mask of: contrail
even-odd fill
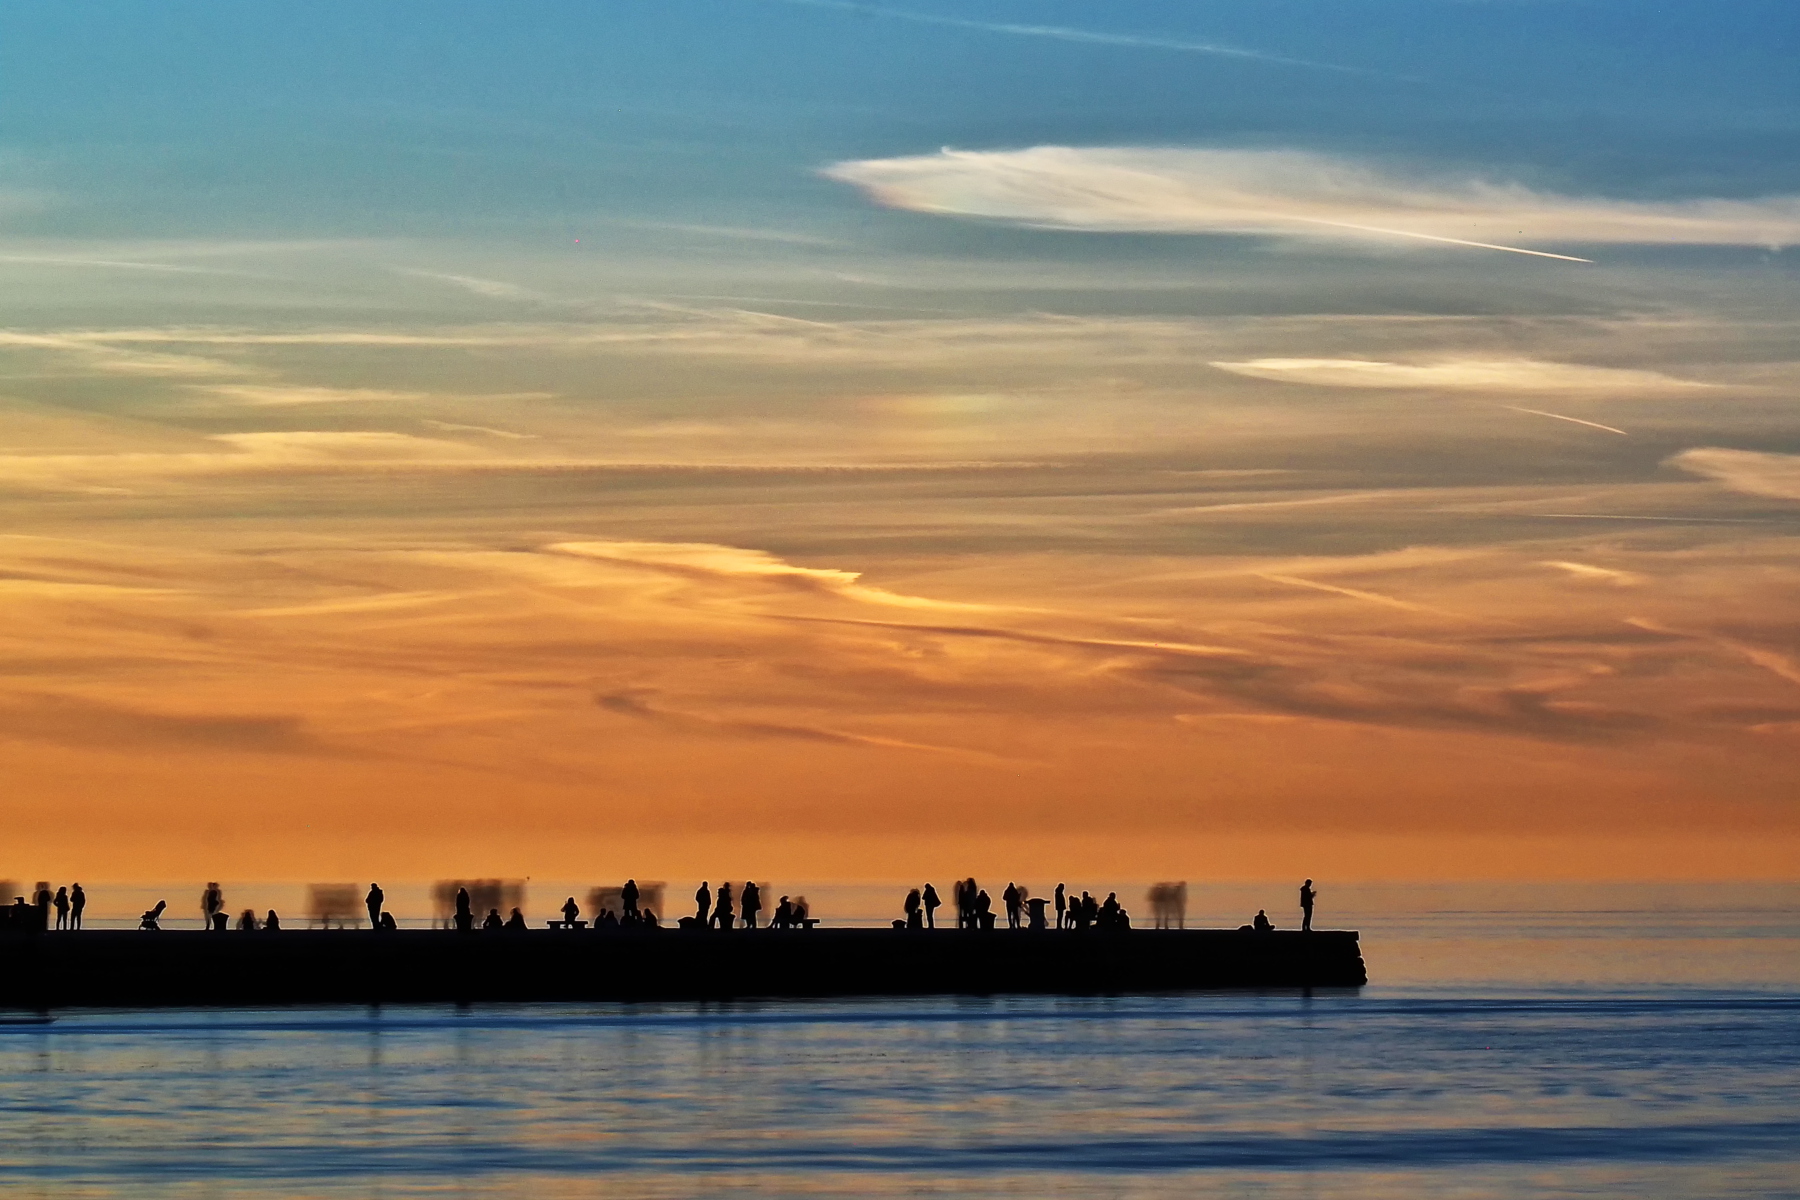
[[[1411,238],[1475,248],[1484,248],[1564,261],[1592,264],[1594,260],[1548,252],[1396,229],[1329,220],[1321,218],[1289,217],[1290,220],[1332,227]]]
[[[1206,54],[1384,78],[1412,79],[1359,67],[1292,58],[1220,44],[1122,34],[1112,34],[1066,27],[991,22],[887,8],[845,0],[782,0],[793,5],[858,12],[919,23],[1091,44],[1110,45]]]
[[[1502,407],[1510,411],[1541,416],[1586,426],[1623,436],[1630,436],[1627,431],[1591,421],[1546,411],[1520,407],[1503,405]]]

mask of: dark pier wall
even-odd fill
[[[616,1000],[905,994],[1106,993],[1154,990],[1360,986],[1366,977],[1356,932],[1131,931],[1127,932],[912,932],[858,929],[793,932],[396,931],[164,932],[106,931],[0,935],[0,1004],[21,1007]]]

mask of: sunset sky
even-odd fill
[[[742,873],[854,880],[1013,870],[1182,878],[1794,878],[1800,868],[1800,23],[1789,0],[1670,11],[1629,0],[1299,2],[666,0],[655,3],[279,5],[27,2],[0,10],[0,793],[4,878],[583,876]]]

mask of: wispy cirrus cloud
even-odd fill
[[[509,282],[462,274],[438,272],[409,268],[396,268],[396,274],[443,283],[487,298],[502,299],[530,298],[532,294],[522,287]]]
[[[884,206],[913,211],[1004,220],[1030,226],[1103,231],[1420,240],[1577,261],[1587,260],[1518,244],[1696,244],[1780,246],[1800,241],[1800,196],[1775,196],[1752,200],[1700,199],[1660,203],[1538,192],[1512,182],[1406,173],[1346,159],[1300,151],[1040,146],[1011,151],[943,151],[928,155],[841,162],[824,169],[825,176],[854,185]]]
[[[127,489],[144,483],[199,477],[288,472],[422,470],[479,466],[488,461],[478,449],[445,439],[433,439],[386,431],[322,431],[244,432],[209,436],[205,450],[71,454],[0,454],[0,484],[48,490],[105,491]]]
[[[1410,362],[1339,358],[1263,358],[1235,361],[1213,361],[1209,365],[1234,374],[1268,380],[1333,387],[1485,391],[1493,392],[1675,395],[1709,389],[1714,385],[1677,378],[1655,371],[1526,359],[1454,358]]]
[[[1731,490],[1750,495],[1800,500],[1800,455],[1750,451],[1718,447],[1700,447],[1681,452],[1667,460],[1669,464],[1691,473],[1711,479]]]
[[[621,541],[613,542],[566,542],[547,547],[551,552],[629,564],[681,574],[771,582],[885,606],[962,611],[996,611],[996,606],[945,601],[897,593],[860,583],[862,572],[799,566],[762,550],[703,543]]]
[[[345,388],[311,385],[265,384],[230,384],[226,385],[208,385],[199,389],[208,394],[254,407],[282,407],[304,405],[424,400],[430,398],[430,393],[423,392],[372,388]]]

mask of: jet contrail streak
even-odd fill
[[[1630,436],[1627,431],[1591,421],[1546,411],[1514,406],[1500,406],[1510,411],[1541,416],[1586,426],[1623,436]]]
[[[1592,264],[1594,260],[1547,252],[1403,230],[1337,221],[1320,218],[1290,217],[1286,219],[1312,224],[1424,240],[1468,247],[1491,249],[1519,254],[1580,263]]]
[[[810,7],[846,10],[919,23],[1091,44],[1122,46],[1207,54],[1376,77],[1411,79],[1353,66],[1298,59],[1224,45],[1124,34],[1112,34],[1066,27],[992,22],[888,8],[846,0],[783,0],[787,3]]]

